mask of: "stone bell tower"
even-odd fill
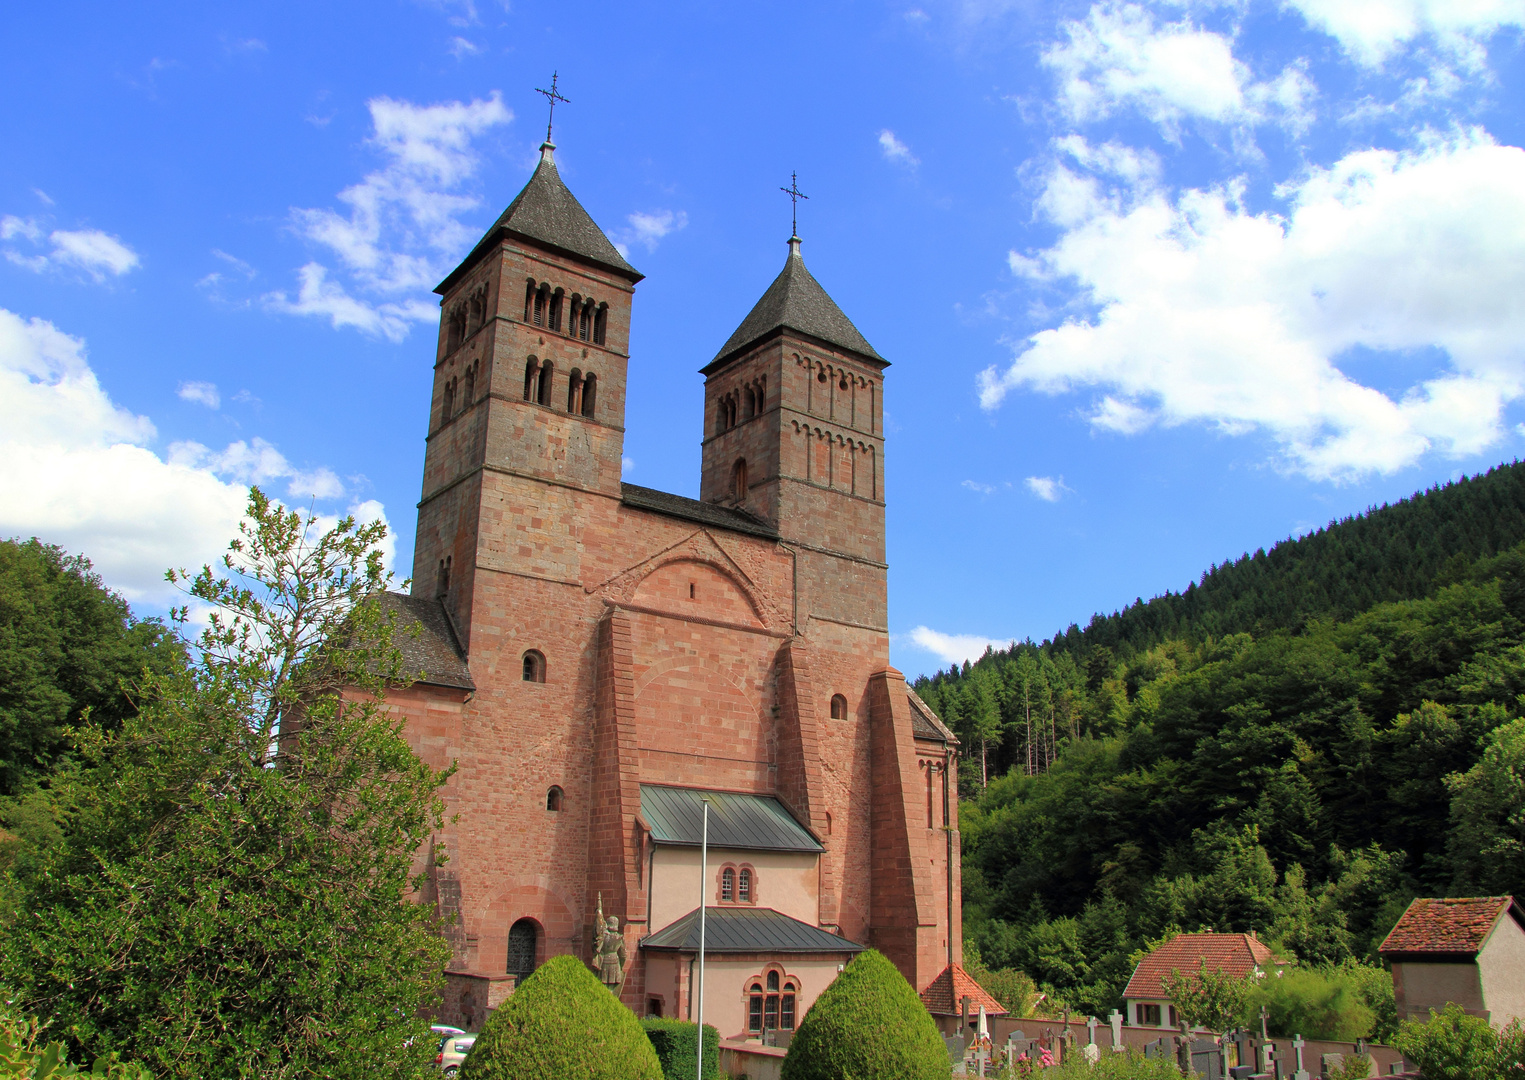
[[[526,508],[556,501],[542,486],[620,497],[629,332],[633,287],[643,276],[627,263],[560,179],[548,140],[534,175],[463,262],[437,287],[442,309],[413,570],[414,594],[443,597],[468,650],[477,571],[555,563],[557,548],[571,541],[557,532],[555,514],[537,513],[521,520]]]

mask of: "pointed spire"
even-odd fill
[[[887,363],[872,347],[808,270],[801,254],[801,242],[797,235],[788,240],[789,253],[784,268],[703,372],[708,374],[737,352],[785,328],[813,337],[880,363]]]

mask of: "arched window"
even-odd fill
[[[750,868],[742,867],[738,875],[737,900],[741,903],[752,903],[752,872]]]
[[[546,666],[545,659],[541,653],[535,650],[529,650],[524,653],[522,663],[522,680],[527,682],[544,683],[546,676]]]
[[[775,970],[767,973],[767,994],[764,1005],[764,1016],[763,1021],[765,1030],[777,1030],[779,1026],[780,1014],[780,1002],[779,998],[780,982],[779,973]]]
[[[606,304],[600,304],[595,312],[593,326],[593,342],[601,346],[605,344],[605,340],[608,308]]]
[[[580,393],[582,386],[582,372],[574,367],[569,374],[567,401],[567,412],[575,415],[579,413],[581,408]]]
[[[439,561],[437,581],[436,598],[444,597],[448,594],[451,563],[451,557],[447,556]]]
[[[836,694],[831,698],[830,705],[830,717],[835,720],[847,719],[848,709],[847,699],[842,694]]]
[[[539,928],[533,919],[523,918],[518,920],[511,926],[508,937],[507,962],[507,973],[516,976],[516,985],[535,970],[539,940]]]
[[[782,1030],[791,1031],[795,1028],[795,1008],[797,987],[792,980],[784,983],[781,999],[779,1026]]]
[[[527,323],[531,322],[536,288],[536,285],[533,279],[527,279],[524,313],[523,321]]]
[[[539,404],[549,407],[552,405],[553,377],[554,367],[552,362],[546,361],[540,366],[537,400]]]
[[[539,361],[533,356],[528,359],[526,366],[523,397],[524,401],[535,401],[538,390],[538,379]]]
[[[451,418],[455,410],[455,392],[456,380],[452,378],[445,381],[442,401],[441,420],[443,422]]]
[[[569,336],[577,337],[577,325],[582,302],[580,294],[572,294],[567,301],[567,316],[565,333]]]
[[[739,459],[733,468],[732,487],[732,496],[738,502],[746,501],[748,490],[748,484],[747,465],[745,459]]]
[[[563,795],[563,790],[558,786],[553,785],[547,792],[546,801],[546,809],[550,812],[558,812],[562,809]]]
[[[586,300],[582,306],[579,313],[578,337],[584,341],[589,341],[592,335],[593,319],[593,305],[591,300]]]
[[[720,903],[731,903],[735,897],[736,872],[733,868],[727,867],[722,870],[720,889]]]
[[[477,362],[473,362],[466,370],[464,377],[465,381],[462,405],[463,409],[469,407],[474,400],[475,394],[475,385]]]
[[[554,331],[559,331],[561,327],[564,299],[564,292],[558,288],[551,294],[548,327]]]
[[[757,411],[756,392],[751,388],[745,389],[745,416],[749,419],[756,415]]]
[[[596,403],[597,377],[593,373],[588,373],[583,376],[583,383],[581,399],[581,415],[590,419],[595,417]]]
[[[762,1032],[764,995],[762,986],[760,982],[754,982],[749,989],[748,1032]]]
[[[550,299],[549,285],[541,284],[535,294],[532,321],[535,326],[545,326]]]

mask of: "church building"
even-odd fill
[[[729,1039],[789,1033],[846,962],[868,946],[883,951],[919,992],[961,959],[955,738],[889,664],[885,543],[884,382],[888,366],[807,269],[795,236],[781,272],[706,364],[703,416],[689,419],[702,438],[699,500],[621,482],[632,301],[641,278],[560,180],[549,139],[533,176],[464,261],[440,285],[442,312],[429,413],[411,595],[388,598],[417,634],[402,635],[409,661],[424,679],[391,695],[417,753],[435,767],[458,766],[445,791],[449,819],[419,862],[453,948],[440,1020],[474,1030],[539,963],[563,953],[594,961],[597,911],[617,919],[627,954],[619,996],[638,1015],[694,1016],[700,905],[706,906],[704,1018]],[[701,879],[700,841],[708,805],[708,867]]]

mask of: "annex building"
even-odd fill
[[[808,272],[794,237],[783,270],[700,371],[705,380],[699,500],[621,482],[632,302],[641,275],[622,257],[560,179],[548,141],[532,178],[438,292],[443,297],[419,507],[412,595],[391,600],[422,631],[406,645],[424,680],[391,696],[417,752],[434,766],[458,765],[445,790],[451,819],[420,859],[429,881],[423,899],[454,918],[443,1020],[474,1029],[537,964],[558,953],[593,958],[596,909],[618,918],[628,955],[620,997],[637,1013],[692,1016],[700,895],[708,911],[704,1016],[727,1038],[790,1030],[847,961],[866,946],[881,949],[920,991],[961,958],[954,738],[888,663],[883,420],[885,361]],[[701,882],[699,842],[704,800],[710,803],[708,873]]]

